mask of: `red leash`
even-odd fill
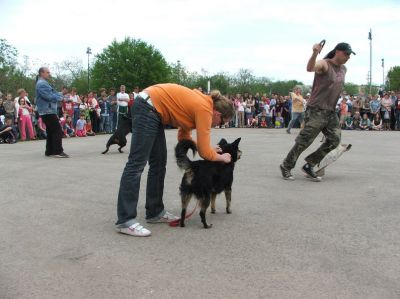
[[[173,220],[169,222],[168,221],[169,226],[173,227],[177,227],[180,223],[181,218],[178,219],[174,220]],[[191,217],[197,208],[199,202],[197,199],[197,202],[194,208],[191,212],[192,213],[186,214],[185,219],[187,219]]]

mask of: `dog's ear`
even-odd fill
[[[223,138],[219,141],[218,145],[225,145],[229,143]]]
[[[232,144],[238,146],[241,140],[241,138],[239,138],[235,140]]]

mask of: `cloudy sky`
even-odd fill
[[[372,27],[373,41],[373,82],[382,83],[381,57],[385,59],[385,70],[400,63],[399,48],[400,0],[333,1],[243,0],[204,0],[200,1],[168,0],[95,1],[73,0],[66,1],[36,0],[0,0],[0,38],[4,38],[18,49],[20,55],[28,55],[33,62],[50,64],[74,57],[81,59],[85,63],[87,57],[85,52],[88,45],[92,48],[94,54],[98,53],[114,39],[121,40],[126,36],[143,39],[158,48],[169,62],[180,61],[192,71],[206,70],[211,74],[221,71],[233,73],[240,68],[250,68],[256,75],[266,76],[274,80],[296,79],[311,85],[313,75],[306,72],[305,67],[314,43],[326,38],[327,42],[321,55],[325,54],[339,42],[349,42],[357,54],[348,61],[347,81],[362,84],[366,83],[369,66],[369,48],[368,31]]]

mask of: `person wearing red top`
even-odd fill
[[[197,144],[199,154],[202,158],[211,161],[217,161],[230,164],[231,158],[230,154],[219,154],[219,148],[213,148],[210,144],[211,127],[227,122],[234,116],[234,109],[231,101],[223,96],[218,92],[214,92],[210,95],[204,95],[200,91],[191,89],[175,84],[159,84],[147,88],[137,96],[131,112],[132,118],[132,133],[130,154],[121,178],[118,197],[116,230],[121,233],[137,236],[148,236],[152,233],[137,222],[136,217],[141,175],[145,166],[149,161],[149,169],[147,181],[146,200],[146,218],[148,223],[167,222],[178,218],[165,211],[163,201],[164,180],[166,172],[167,153],[164,126],[171,125],[178,128],[178,140],[191,139],[191,131],[196,128]]]
[[[19,128],[21,136],[21,141],[25,141],[26,139],[26,129],[28,129],[30,140],[32,140],[36,139],[35,134],[33,128],[31,116],[32,112],[32,110],[31,106],[27,105],[25,98],[21,97],[20,97],[18,102],[19,106],[18,116],[19,120],[20,128]]]

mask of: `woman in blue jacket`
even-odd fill
[[[47,139],[45,155],[60,158],[68,158],[69,156],[63,152],[62,139],[63,134],[57,113],[57,103],[63,100],[63,96],[52,87],[48,82],[51,73],[47,67],[40,67],[36,82],[36,103],[38,112],[46,126]]]

